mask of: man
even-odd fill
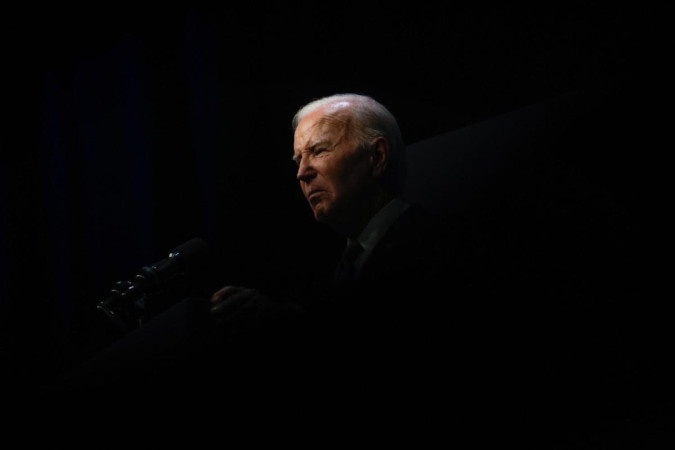
[[[327,226],[346,239],[345,253],[329,279],[309,284],[303,292],[291,300],[281,301],[253,288],[229,285],[212,294],[210,312],[233,336],[233,347],[244,349],[245,367],[254,368],[244,376],[248,383],[262,373],[275,379],[283,366],[285,387],[292,385],[293,402],[304,401],[307,411],[349,412],[350,417],[377,412],[381,420],[416,416],[419,408],[443,407],[443,396],[458,380],[474,377],[455,363],[461,352],[469,353],[465,344],[458,354],[454,340],[456,320],[470,321],[462,312],[469,293],[476,294],[469,275],[477,269],[455,227],[401,197],[406,175],[405,147],[396,119],[386,107],[367,95],[339,94],[312,101],[297,112],[292,121],[294,132],[293,159],[297,166],[297,180],[318,224]],[[447,377],[450,367],[456,380]],[[270,323],[282,324],[283,331]],[[459,405],[459,396],[455,395],[455,406]],[[258,326],[262,320],[268,328]]]

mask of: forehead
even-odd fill
[[[335,143],[343,138],[346,134],[348,126],[348,119],[345,114],[336,113],[328,110],[324,107],[312,112],[308,114],[299,122],[294,135],[294,148],[299,149],[308,147],[320,141],[327,141]]]

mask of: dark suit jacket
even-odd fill
[[[286,384],[293,385],[295,380],[303,380],[293,389],[306,410],[323,417],[347,416],[373,423],[387,423],[391,426],[420,426],[468,432],[469,424],[485,426],[484,403],[489,395],[493,404],[498,382],[483,383],[488,365],[482,362],[485,357],[491,365],[499,365],[487,352],[489,339],[468,324],[479,325],[484,333],[485,312],[481,320],[476,317],[474,304],[489,289],[479,280],[488,269],[480,264],[480,254],[475,243],[458,221],[435,216],[414,203],[403,213],[382,238],[362,268],[358,279],[351,287],[307,292],[303,302],[304,314],[295,331],[302,330],[291,346],[293,355],[287,359],[296,372]],[[496,414],[503,424],[506,416]]]

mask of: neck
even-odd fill
[[[344,236],[352,239],[356,239],[372,218],[395,197],[387,192],[382,192],[377,195],[369,197],[363,201],[360,207],[355,209],[353,214],[346,220],[341,223],[333,225],[334,230],[338,233]]]

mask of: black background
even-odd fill
[[[472,6],[468,3],[380,2],[281,2],[269,5],[230,4],[216,7],[198,3],[151,8],[130,4],[88,5],[11,6],[2,13],[2,92],[4,118],[1,129],[0,240],[2,350],[7,353],[3,366],[12,383],[30,385],[57,375],[88,354],[93,347],[89,336],[96,333],[93,308],[117,281],[132,277],[140,267],[165,257],[171,249],[197,235],[209,241],[215,260],[202,292],[229,283],[268,283],[296,272],[322,271],[334,261],[342,241],[315,224],[294,179],[290,119],[297,108],[312,98],[341,91],[357,91],[375,96],[397,116],[406,142],[411,144],[569,92],[585,91],[605,106],[586,122],[589,138],[581,132],[557,152],[596,185],[608,190],[640,225],[646,246],[661,246],[653,210],[660,207],[663,159],[660,136],[665,96],[660,11],[648,4],[625,6],[595,2],[542,3],[537,6]]]

